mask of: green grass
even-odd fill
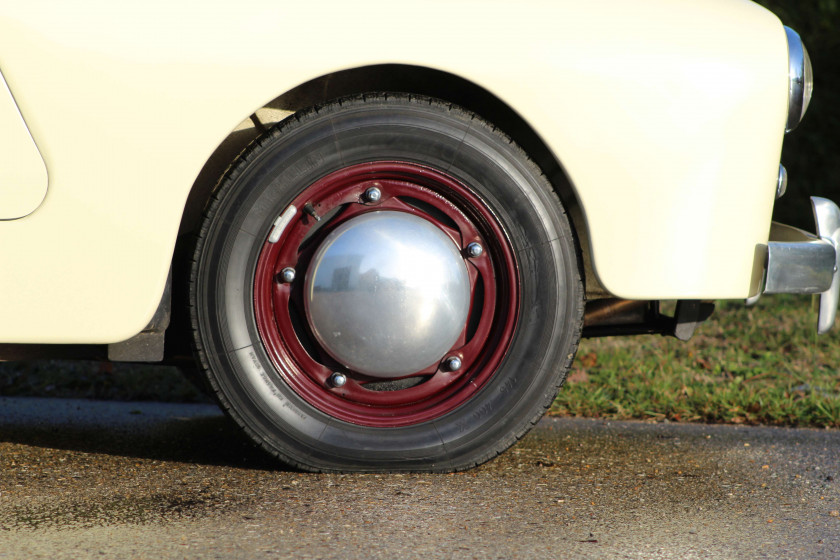
[[[765,297],[755,308],[747,308],[740,302],[720,302],[714,316],[700,327],[692,340],[686,343],[670,338],[651,336],[583,340],[567,382],[550,409],[550,414],[618,419],[640,419],[826,427],[840,427],[840,382],[835,364],[840,364],[840,348],[836,331],[824,336],[816,336],[816,314],[808,297]]]

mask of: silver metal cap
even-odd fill
[[[404,376],[422,370],[439,362],[455,343],[465,327],[471,301],[470,281],[466,265],[458,247],[443,231],[428,220],[401,211],[376,211],[352,218],[329,234],[315,253],[306,278],[305,297],[307,318],[318,341],[329,354],[350,369],[373,377],[388,378]]]

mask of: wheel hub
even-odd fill
[[[316,338],[327,352],[346,367],[372,377],[389,378],[405,376],[438,363],[455,343],[465,326],[470,307],[470,280],[464,260],[455,244],[437,227],[425,219],[399,211],[378,211],[361,215],[344,223],[327,236],[314,255],[307,274],[304,299],[308,321]]]

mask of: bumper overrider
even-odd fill
[[[817,231],[816,235],[774,222],[771,227],[770,240],[764,250],[765,256],[765,269],[763,293],[820,294],[818,329],[819,334],[827,333],[834,324],[840,297],[840,208],[833,202],[824,198],[811,197]]]
[[[776,223],[772,224],[769,241],[766,247],[759,246],[761,259],[755,264],[764,263],[763,290],[758,290],[753,302],[762,293],[820,294],[818,332],[822,334],[830,331],[835,321],[840,293],[840,208],[830,200],[817,197],[811,197],[817,232],[813,235],[798,229]],[[813,73],[809,55],[799,35],[791,28],[784,26],[788,45],[789,65],[788,82],[789,86],[788,119],[785,132],[790,132],[800,123],[809,105],[813,90]],[[781,165],[777,190],[777,198],[783,196],[787,183],[787,174]]]

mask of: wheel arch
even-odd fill
[[[347,69],[323,75],[300,84],[280,95],[243,120],[219,146],[204,165],[191,190],[183,214],[179,232],[179,245],[199,225],[204,207],[219,179],[247,145],[259,135],[263,129],[297,111],[342,97],[370,92],[396,92],[422,95],[435,98],[458,105],[483,117],[515,141],[541,169],[557,193],[567,211],[580,248],[581,270],[585,270],[585,286],[593,286],[597,284],[590,264],[588,233],[584,210],[572,184],[561,162],[528,122],[524,119],[507,103],[482,86],[452,73],[426,67],[402,64],[380,64]]]

